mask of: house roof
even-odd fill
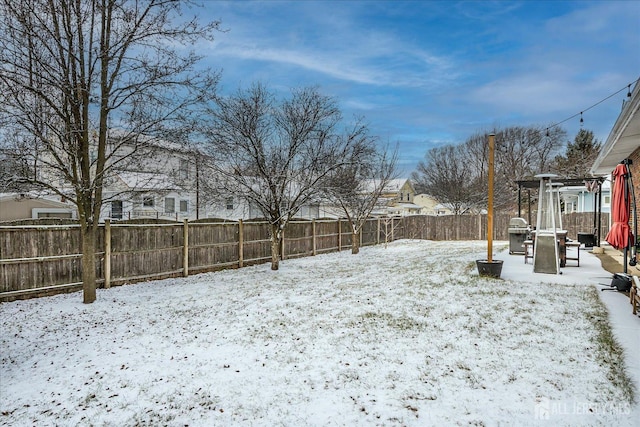
[[[36,200],[41,204],[56,208],[75,209],[75,205],[65,202],[60,201],[60,196],[54,195],[40,194],[36,192],[29,192],[25,193],[0,193],[0,202],[7,202],[16,201],[18,202],[28,200]]]
[[[409,179],[395,179],[389,181],[385,186],[382,192],[384,194],[397,193],[408,181],[411,186],[411,183]],[[366,192],[373,192],[380,181],[373,179],[363,180],[363,190]]]
[[[408,181],[410,185],[412,185],[410,180],[405,178],[403,179],[394,179],[389,181],[385,187],[383,192],[386,193],[394,193],[399,192],[401,188],[405,185]]]
[[[622,110],[599,154],[591,168],[591,173],[595,175],[601,175],[610,174],[621,161],[625,159],[635,151],[640,146],[640,79],[636,81],[630,100],[624,102]]]

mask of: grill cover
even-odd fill
[[[526,229],[528,225],[527,221],[523,218],[522,218],[514,217],[516,218],[511,218],[509,222],[509,228],[524,228]]]

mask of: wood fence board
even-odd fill
[[[138,277],[146,275],[156,275],[168,271],[174,271],[182,268],[182,247],[166,249],[161,251],[134,252],[116,253],[112,253],[112,276],[113,280],[125,279],[131,277]]]
[[[229,244],[213,246],[206,246],[191,248],[189,250],[189,269],[196,268],[194,269],[213,267],[222,264],[238,263],[238,243],[233,244]]]

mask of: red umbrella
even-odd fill
[[[619,164],[613,172],[613,176],[614,184],[611,205],[613,225],[604,239],[616,249],[626,248],[633,237],[629,226],[630,210],[630,202],[631,204],[629,189],[627,181],[627,167],[623,164]]]

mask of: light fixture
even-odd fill
[[[628,87],[628,91],[627,96],[629,98],[631,97],[631,93],[630,88],[631,85],[629,83]]]
[[[584,122],[583,116],[583,112],[580,112],[580,124],[581,128]]]

